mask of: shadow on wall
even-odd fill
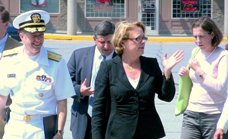
[[[184,19],[180,19],[180,21],[179,19],[180,25],[182,32],[180,32],[189,36],[192,36],[192,24],[195,19],[190,19],[186,20]]]
[[[52,23],[53,22],[49,22],[46,26],[46,32],[49,33],[56,33],[56,30]]]
[[[77,16],[78,16],[77,18],[78,32],[83,32],[83,34],[90,35],[92,35],[94,31],[93,32],[93,28],[85,16],[85,15],[84,11],[87,9],[83,10],[84,9],[85,1],[84,3],[80,2],[81,3],[77,3]]]
[[[163,19],[161,13],[160,14],[160,20],[159,33],[161,36],[172,35],[189,36],[193,35],[192,34],[191,30],[191,26],[192,20],[190,19],[179,19],[177,20],[169,18],[171,19]]]

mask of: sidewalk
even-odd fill
[[[177,42],[180,41],[184,41],[179,37],[163,37],[159,39],[154,37],[158,42],[152,41],[148,41],[146,44],[145,50],[144,52],[145,56],[158,58],[157,59],[160,65],[162,60],[163,53],[168,53],[166,54],[171,55],[175,50],[179,49],[184,51],[185,57],[181,63],[176,66],[173,70],[173,76],[175,81],[176,89],[176,94],[174,99],[169,103],[161,101],[156,97],[155,104],[156,102],[156,108],[162,121],[165,131],[166,135],[167,136],[161,139],[178,139],[180,138],[182,119],[182,115],[176,117],[174,113],[175,111],[175,105],[177,96],[178,88],[178,71],[182,66],[186,65],[191,55],[191,51],[195,46],[195,42]],[[94,45],[94,41],[92,40],[92,36],[84,36],[82,35],[78,36],[74,36],[50,34],[45,34],[46,39],[45,42],[45,46],[55,51],[63,56],[67,62],[70,57],[71,53],[76,49],[77,49]],[[70,128],[71,112],[70,113],[72,103],[72,99],[70,97],[68,100],[68,112],[67,119],[64,130],[64,134],[63,139],[72,139]],[[171,40],[169,39],[178,40],[175,42],[167,42]],[[223,47],[226,42],[221,43],[221,47]],[[71,40],[70,37],[74,37],[75,40]]]
[[[179,49],[184,51],[185,53],[185,59],[173,69],[173,76],[175,80],[175,84],[177,89],[178,89],[178,75],[177,77],[178,70],[182,65],[186,65],[187,62],[190,56],[191,49],[195,46],[194,42],[157,42],[147,41],[145,49],[144,54],[149,57],[156,57],[160,65],[162,61],[162,56],[164,52],[167,52],[170,56],[175,50]],[[180,137],[181,128],[182,120],[182,115],[177,117],[174,114],[177,94],[176,93],[175,97],[172,102],[164,102],[158,99],[157,96],[155,98],[156,108],[159,114],[163,124],[165,131],[166,135],[167,136],[161,139],[179,139]],[[67,62],[72,52],[76,49],[77,49],[94,45],[94,41],[92,40],[58,40],[51,38],[46,40],[45,41],[45,46],[56,51],[58,53],[62,55]],[[68,110],[67,119],[64,130],[64,139],[72,139],[71,130],[70,132],[71,110],[72,100],[70,97],[68,100]]]
[[[45,33],[45,39],[49,39],[64,40],[93,40],[93,36],[91,35],[73,35],[59,34],[55,34]],[[194,38],[192,37],[183,37],[167,36],[166,37],[160,36],[162,37],[156,36],[151,36],[153,37],[148,37],[148,41],[153,42],[194,42]],[[228,41],[228,38],[226,37],[224,37],[223,41]]]

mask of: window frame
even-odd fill
[[[56,8],[56,12],[51,12],[48,10],[54,7],[52,6],[51,5],[49,9],[47,8],[37,7],[36,9],[36,7],[23,10],[21,6],[23,1],[25,0],[19,0],[19,13],[21,13],[31,10],[44,10],[51,14],[60,14],[61,7],[60,9],[61,5],[61,1],[59,0],[52,0],[54,2],[58,3],[57,6],[58,4],[58,8]],[[31,0],[27,0],[30,1],[31,3]],[[47,0],[49,1],[51,0],[49,0]]]
[[[174,17],[174,8],[173,10],[174,6],[173,4],[175,0],[174,0],[172,0],[171,3],[171,7],[172,5],[171,10],[171,19],[195,19],[200,17],[201,16],[191,17],[185,17],[187,16],[183,17]],[[212,12],[213,14],[213,0],[209,0],[210,2],[210,14],[209,12],[206,14],[201,14],[204,15],[209,16],[210,18],[214,18],[211,16],[213,16]],[[201,5],[199,5],[199,9],[201,13],[202,11],[200,8],[203,6]],[[176,14],[185,14],[185,16],[187,12],[183,13],[181,12]],[[203,0],[199,0],[200,4],[201,4],[201,1]],[[180,12],[181,10],[181,3],[180,5]],[[176,0],[177,1],[182,1],[180,0]]]
[[[99,19],[97,18],[101,19],[100,18],[102,19],[107,18],[118,19],[122,19],[126,18],[126,10],[127,12],[126,6],[127,8],[126,4],[127,4],[126,0],[124,0],[124,4],[123,11],[124,9],[123,13],[124,11],[123,16],[124,17],[119,17],[105,16],[98,16],[94,17],[96,16],[92,17],[93,16],[87,16],[87,0],[85,0],[84,9],[85,9],[84,16],[85,18],[90,19]]]

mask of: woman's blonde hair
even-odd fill
[[[125,40],[129,38],[129,31],[133,29],[136,26],[142,28],[142,29],[145,34],[145,26],[140,22],[138,21],[134,22],[122,21],[118,23],[112,39],[112,41],[111,41],[116,53],[119,55],[121,55],[123,52],[122,40]]]

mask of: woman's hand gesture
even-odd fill
[[[175,51],[168,59],[168,56],[166,52],[163,57],[163,61],[164,73],[166,77],[169,77],[171,73],[172,68],[181,61],[184,57],[184,52],[180,50]]]

